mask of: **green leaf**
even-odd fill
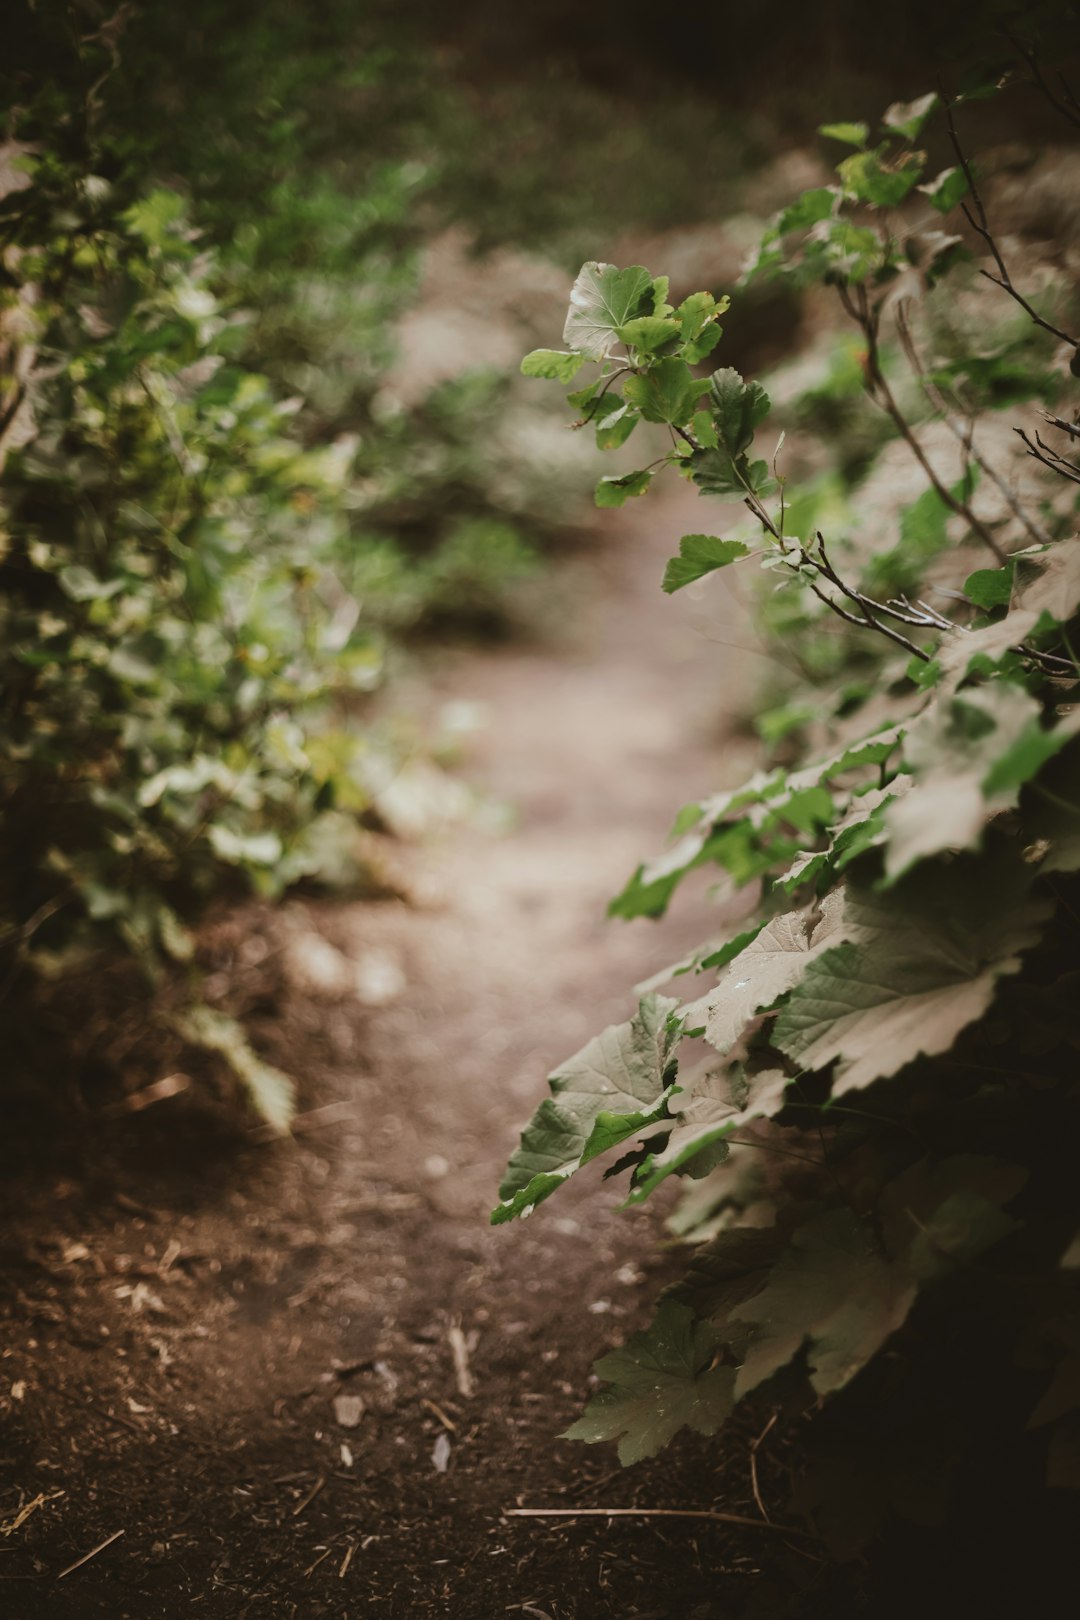
[[[988,890],[980,874],[932,872],[924,881],[882,897],[849,889],[845,917],[846,940],[810,962],[773,1028],[773,1042],[803,1069],[820,1069],[835,1061],[834,1097],[894,1073],[919,1056],[946,1052],[962,1030],[982,1015],[991,1003],[998,978],[1019,970],[1022,951],[1037,942],[1049,907],[1027,899],[998,861],[996,884]]]
[[[754,940],[760,932],[765,923],[757,923],[741,931],[718,947],[709,949],[697,965],[701,971],[712,969],[717,970],[725,966]]]
[[[888,809],[885,822],[888,841],[886,872],[891,882],[917,862],[946,850],[971,848],[979,843],[989,816],[1016,804],[1019,788],[1075,736],[1080,715],[1044,729],[1040,705],[1026,690],[1007,681],[999,680],[982,687],[943,691],[909,729],[904,745],[904,758],[915,779],[911,788]]]
[[[930,563],[943,552],[948,544],[947,524],[953,510],[934,488],[929,488],[900,515],[900,544],[872,559],[866,576],[871,593],[893,594],[900,591],[913,591],[920,587]],[[975,489],[974,475],[959,480],[949,492],[955,500],[969,500]]]
[[[942,171],[930,182],[917,188],[938,212],[947,213],[960,202],[970,189],[964,171],[958,167],[950,167]]]
[[[771,402],[764,388],[757,382],[745,383],[739,373],[732,368],[723,368],[714,372],[708,383],[713,420],[720,443],[733,458],[741,455],[751,444],[755,430],[769,413]]]
[[[998,756],[982,782],[982,788],[987,800],[995,804],[1014,804],[1017,789],[1034,778],[1045,764],[1074,739],[1080,727],[1080,711],[1074,710],[1055,725],[1044,727],[1038,717],[1032,716],[1024,727]]]
[[[968,576],[964,583],[964,594],[978,606],[987,609],[1008,605],[1012,596],[1015,573],[1015,564],[1011,562],[1004,567],[977,570]]]
[[[832,214],[837,202],[838,193],[836,187],[824,187],[808,190],[778,215],[772,228],[777,238],[796,231],[809,229]]]
[[[650,315],[637,318],[624,324],[618,331],[618,336],[626,345],[631,346],[643,353],[651,353],[680,336],[680,323],[672,318]]]
[[[594,1371],[608,1386],[591,1400],[583,1415],[562,1437],[591,1443],[619,1439],[618,1454],[624,1467],[654,1455],[685,1426],[705,1435],[714,1435],[733,1409],[734,1368],[713,1364],[721,1335],[711,1323],[695,1321],[690,1307],[670,1300],[661,1303],[651,1328],[630,1338],[625,1346],[599,1359]]]
[[[684,361],[675,356],[658,362],[642,375],[630,377],[624,385],[624,397],[639,410],[645,419],[653,423],[684,425],[690,420],[707,385],[703,379],[695,378]]]
[[[696,1158],[711,1151],[740,1129],[758,1119],[773,1116],[782,1109],[788,1077],[782,1070],[774,1068],[755,1074],[747,1085],[733,1085],[730,1073],[711,1073],[682,1093],[677,1088],[668,1106],[676,1121],[663,1148],[645,1158],[635,1175],[634,1189],[626,1201],[633,1206],[642,1202],[672,1173],[686,1173]]]
[[[864,147],[869,135],[869,126],[863,122],[839,122],[819,126],[818,133],[823,136],[851,146]]]
[[[895,207],[907,197],[922,173],[923,161],[921,156],[911,153],[890,165],[883,157],[883,149],[876,151],[865,151],[854,154],[838,164],[838,172],[844,187],[856,200],[882,207]]]
[[[251,1047],[240,1025],[234,1020],[200,1003],[175,1019],[176,1028],[183,1038],[204,1049],[216,1052],[226,1061],[246,1088],[254,1108],[270,1127],[280,1133],[286,1133],[294,1113],[295,1088],[291,1077],[261,1060]]]
[[[908,103],[896,102],[889,107],[883,117],[884,126],[909,140],[916,139],[927,120],[939,105],[939,95],[935,92],[930,92]]]
[[[812,907],[785,913],[769,920],[749,944],[722,969],[715,988],[683,1010],[687,1028],[705,1025],[705,1038],[723,1054],[731,1050],[752,1018],[768,1009],[803,980],[815,960],[848,936],[843,894],[838,890],[826,896],[819,915]]]
[[[647,490],[654,475],[651,471],[644,470],[620,475],[608,475],[601,478],[596,487],[594,497],[596,506],[600,508],[618,508],[624,505],[627,499],[643,495]]]
[[[693,416],[691,425],[694,436],[704,449],[716,449],[719,443],[715,427],[710,413],[706,410],[698,410]]]
[[[582,267],[571,291],[569,311],[564,331],[564,341],[585,358],[602,359],[620,341],[619,330],[631,319],[651,312],[653,300],[653,281],[648,271],[639,265],[620,270],[613,265],[590,261]]]
[[[871,1225],[848,1207],[826,1211],[797,1229],[764,1288],[732,1310],[730,1318],[750,1324],[749,1342],[735,1385],[737,1400],[794,1360],[805,1344],[812,1387],[822,1396],[842,1388],[863,1368],[905,1320],[916,1297],[916,1285],[904,1269],[884,1255]]]
[[[612,373],[605,371],[584,387],[578,390],[572,391],[566,395],[568,404],[585,415],[586,419],[590,419],[596,414],[603,414],[610,406],[610,398],[603,391]]]
[[[490,1219],[495,1225],[525,1214],[555,1191],[580,1165],[660,1116],[674,1075],[673,1057],[683,1029],[675,999],[648,994],[640,1001],[638,1013],[627,1023],[609,1027],[548,1078],[552,1096],[540,1104],[510,1161],[500,1189],[501,1202]]]
[[[684,346],[683,357],[689,365],[695,365],[706,359],[719,344],[723,335],[722,327],[715,323],[705,329],[698,338]]]
[[[929,1157],[917,1161],[883,1188],[879,1206],[883,1232],[889,1252],[902,1257],[909,1274],[922,1287],[979,1258],[981,1254],[1017,1228],[1018,1222],[1001,1209],[1021,1191],[1029,1175],[1023,1167],[992,1157],[962,1153],[937,1160]]]
[[[522,375],[529,377],[551,379],[567,382],[572,380],[585,362],[585,357],[582,353],[572,352],[568,353],[549,349],[536,349],[524,357],[520,367]]]
[[[627,440],[640,420],[640,414],[625,403],[616,406],[608,415],[598,418],[596,422],[596,442],[599,449],[606,450],[618,448]]]
[[[690,342],[697,338],[717,314],[728,307],[729,300],[724,298],[719,305],[711,292],[701,291],[690,295],[677,307],[676,314],[684,341]]]
[[[696,534],[682,537],[679,543],[679,557],[668,561],[661,586],[666,593],[671,594],[707,574],[725,567],[737,559],[750,554],[750,548],[739,540],[727,541],[710,535]]]

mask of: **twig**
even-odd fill
[[[860,286],[855,288],[857,303],[842,285],[838,290],[843,306],[863,332],[867,345],[865,366],[869,394],[879,403],[909,447],[938,496],[950,510],[963,518],[1003,565],[1007,560],[1007,556],[995,538],[967,504],[958,499],[938,475],[909,422],[900,409],[882,368],[879,345],[879,309],[870,309],[865,289]]]
[[[111,1545],[126,1533],[125,1528],[121,1528],[108,1537],[56,1576],[57,1581],[62,1580],[83,1566]]]
[[[964,202],[961,209],[970,226],[984,242],[996,265],[998,274],[982,269],[980,273],[1014,299],[1036,325],[1077,350],[1077,340],[1041,316],[1012,282],[1002,254],[990,229],[988,218],[972,169],[960,143],[953,115],[953,104],[943,93],[942,98],[945,104],[949,137],[959,165],[966,180],[973,207]]]
[[[902,345],[912,371],[931,403],[941,414],[941,419],[961,444],[965,453],[993,483],[1031,538],[1041,544],[1050,544],[1050,536],[1043,528],[1032,520],[1022,504],[999,473],[977,448],[974,441],[974,422],[970,421],[967,428],[963,428],[950,411],[945,396],[930,379],[923,364],[902,305],[897,305],[895,318]]]
[[[1062,75],[1058,75],[1062,88],[1064,100],[1059,100],[1048,85],[1035,52],[1029,49],[1006,27],[1002,27],[1001,31],[1019,56],[1023,58],[1031,72],[1033,86],[1038,88],[1052,107],[1075,127],[1080,128],[1080,115],[1078,115],[1076,97]]]
[[[1074,438],[1080,438],[1080,422],[1069,422],[1044,410],[1043,415],[1045,420],[1048,424]]]
[[[320,1476],[310,1491],[292,1510],[292,1517],[299,1517],[308,1507],[323,1488],[326,1482],[325,1476]]]
[[[755,1501],[764,1520],[771,1524],[771,1520],[761,1495],[757,1467],[757,1453],[760,1447],[778,1421],[779,1413],[774,1411],[761,1433],[750,1443],[750,1467],[752,1488]]]
[[[6,928],[0,935],[0,948],[13,941],[23,945],[52,915],[70,903],[70,897],[46,901],[24,923]]]
[[[21,1506],[12,1519],[0,1525],[0,1536],[8,1537],[16,1532],[32,1515],[37,1509],[66,1494],[62,1489],[47,1493],[40,1493],[28,1502]]]
[[[304,1579],[309,1578],[317,1567],[330,1555],[333,1547],[326,1547],[314,1561],[304,1572]]]
[[[350,1565],[356,1549],[356,1542],[350,1542],[344,1558],[338,1573],[340,1579],[344,1579]]]
[[[436,1402],[427,1397],[422,1397],[420,1404],[431,1412],[446,1429],[453,1433],[457,1433],[457,1425]]]
[[[453,1359],[457,1391],[463,1398],[468,1399],[475,1394],[475,1386],[469,1363],[469,1346],[460,1325],[454,1323],[448,1328],[447,1337]]]
[[[502,1516],[506,1518],[516,1517],[520,1518],[621,1517],[653,1518],[662,1517],[711,1521],[805,1537],[809,1533],[799,1528],[777,1524],[769,1520],[761,1520],[717,1510],[697,1510],[630,1508],[617,1507],[613,1508],[522,1508],[504,1509]]]
[[[1027,454],[1035,459],[1052,471],[1072,482],[1080,484],[1080,470],[1045,443],[1037,432],[1033,443],[1024,429],[1014,428],[1013,430],[1025,445]]]

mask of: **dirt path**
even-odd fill
[[[441,1616],[477,1620],[517,1612],[565,1620],[605,1616],[729,1616],[741,1610],[764,1538],[693,1520],[644,1523],[504,1519],[512,1505],[720,1506],[753,1513],[744,1453],[688,1439],[624,1475],[609,1449],[572,1446],[555,1438],[579,1410],[592,1358],[645,1319],[669,1261],[655,1250],[641,1272],[643,1215],[618,1215],[598,1184],[570,1190],[519,1228],[492,1230],[485,1222],[501,1168],[549,1070],[605,1023],[628,1015],[629,986],[697,939],[687,908],[661,925],[605,925],[603,907],[641,855],[657,846],[679,802],[745,768],[746,747],[720,743],[722,717],[749,681],[751,661],[703,634],[700,605],[661,597],[658,578],[674,537],[701,522],[695,498],[677,491],[648,509],[630,509],[613,543],[582,570],[586,600],[566,647],[468,655],[442,669],[432,701],[480,701],[490,717],[465,766],[483,791],[516,805],[519,824],[510,837],[460,828],[421,858],[437,876],[441,899],[428,904],[308,905],[290,915],[349,955],[380,951],[404,968],[405,989],[378,1009],[303,993],[279,973],[282,922],[247,913],[222,924],[218,946],[225,972],[254,980],[246,1001],[261,1047],[305,1081],[306,1118],[296,1139],[236,1157],[207,1156],[185,1183],[156,1170],[152,1152],[114,1177],[71,1175],[34,1206],[21,1193],[10,1231],[0,1396],[0,1532],[31,1506],[23,1522],[0,1537],[0,1612],[14,1620],[100,1616]],[[119,1531],[118,1538],[61,1580],[59,1573]]]

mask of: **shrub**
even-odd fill
[[[610,909],[620,917],[659,916],[690,872],[720,869],[723,895],[748,887],[753,907],[656,979],[628,1022],[605,1031],[555,1071],[504,1177],[495,1223],[528,1215],[595,1159],[637,1207],[675,1177],[686,1189],[670,1225],[695,1247],[685,1277],[665,1291],[652,1326],[596,1363],[602,1386],[568,1437],[617,1443],[624,1464],[652,1455],[683,1427],[714,1435],[743,1402],[780,1416],[803,1450],[793,1499],[838,1554],[858,1550],[898,1513],[925,1525],[971,1509],[980,1533],[1021,1513],[1039,1469],[1052,1486],[1079,1485],[1075,1389],[1079,1210],[1071,1158],[1078,1098],[1068,1010],[1080,965],[1076,949],[1080,816],[1076,624],[1080,601],[1080,544],[1075,537],[1078,427],[1062,404],[1076,368],[1075,314],[1061,280],[1006,261],[956,124],[967,99],[931,95],[888,110],[880,130],[840,123],[822,132],[846,150],[834,183],[803,194],[768,229],[751,272],[832,288],[857,335],[858,367],[832,371],[827,386],[850,402],[855,382],[883,413],[877,456],[912,455],[925,487],[894,519],[870,520],[875,458],[863,455],[789,487],[766,388],[728,368],[698,369],[719,345],[727,299],[703,291],[672,307],[666,280],[642,268],[586,263],[573,287],[562,349],[533,352],[524,373],[575,384],[569,403],[603,448],[625,442],[642,422],[662,426],[671,446],[658,462],[600,481],[596,504],[610,508],[644,495],[663,467],[750,514],[733,532],[685,535],[661,582],[670,594],[732,566],[764,569],[763,623],[799,663],[802,678],[771,693],[764,732],[785,762],[680,811],[668,849],[640,866]],[[935,116],[951,149],[949,166],[934,175],[920,142]]]

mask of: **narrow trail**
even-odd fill
[[[463,767],[481,792],[513,805],[518,823],[508,836],[460,826],[420,858],[438,878],[439,898],[420,905],[307,903],[290,913],[346,954],[379,949],[402,963],[405,989],[381,1008],[306,996],[278,976],[274,919],[232,918],[223,929],[267,982],[252,1025],[270,1058],[305,1078],[306,1112],[295,1138],[236,1160],[207,1158],[187,1184],[157,1178],[151,1162],[120,1189],[68,1179],[51,1203],[16,1215],[0,1389],[7,1413],[0,1453],[0,1525],[40,1495],[35,1511],[0,1546],[0,1611],[16,1620],[48,1616],[386,1616],[483,1620],[514,1611],[560,1619],[729,1615],[741,1604],[763,1537],[697,1521],[505,1520],[511,1506],[710,1506],[755,1514],[745,1460],[686,1436],[655,1461],[623,1474],[610,1449],[567,1445],[556,1438],[580,1408],[592,1358],[645,1321],[670,1260],[643,1245],[642,1214],[620,1215],[594,1177],[511,1229],[486,1225],[501,1168],[551,1069],[606,1023],[628,1016],[631,985],[696,941],[708,923],[700,900],[659,924],[606,924],[603,908],[642,855],[658,847],[679,803],[744,771],[749,745],[721,741],[723,723],[757,671],[702,620],[704,605],[659,593],[662,566],[680,532],[701,525],[696,498],[678,489],[624,513],[616,537],[577,572],[587,581],[568,644],[461,654],[438,672],[430,700],[481,702],[489,716]],[[118,1531],[125,1533],[64,1579],[56,1576]],[[713,592],[712,620],[730,622],[738,611]],[[265,949],[251,951],[251,927],[267,929]]]

